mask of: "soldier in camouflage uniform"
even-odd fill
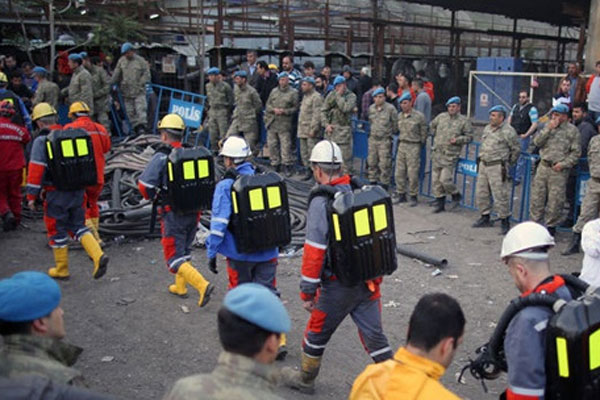
[[[470,122],[466,116],[460,114],[460,106],[461,102],[460,97],[456,96],[449,99],[446,103],[447,111],[438,115],[431,123],[430,127],[435,139],[432,148],[432,177],[433,193],[436,199],[436,208],[433,213],[438,213],[445,210],[445,201],[447,195],[451,195],[453,202],[452,208],[456,207],[459,203],[462,197],[455,185],[453,181],[455,170],[463,145],[472,141],[473,130]]]
[[[124,43],[121,48],[121,56],[118,61],[111,79],[111,85],[119,85],[123,99],[127,115],[132,127],[138,135],[144,133],[147,122],[147,112],[146,85],[151,79],[149,65],[147,61],[135,53],[131,43]]]
[[[194,399],[215,400],[242,399],[247,400],[283,400],[273,393],[273,388],[281,381],[282,375],[271,365],[275,360],[280,334],[289,332],[291,324],[288,314],[278,297],[263,285],[255,283],[245,283],[234,288],[226,294],[223,306],[218,313],[218,328],[220,340],[225,351],[220,354],[216,368],[211,373],[192,376],[178,380],[172,390],[165,396],[164,400],[190,400]]]
[[[370,126],[370,132],[368,142],[368,156],[367,160],[369,181],[374,184],[380,182],[387,191],[390,184],[391,176],[391,167],[392,135],[397,130],[398,114],[395,107],[385,101],[385,91],[382,87],[373,91],[372,96],[374,103],[368,107],[368,118]]]
[[[206,92],[208,104],[208,126],[210,137],[210,142],[211,150],[216,153],[218,150],[218,142],[226,136],[234,100],[233,96],[233,92],[230,86],[222,81],[221,72],[219,68],[213,67],[207,71],[209,81],[206,85]]]
[[[351,125],[351,118],[356,108],[356,95],[351,91],[347,89],[345,77],[341,76],[337,76],[334,80],[333,84],[334,88],[326,97],[322,108],[322,122],[325,126],[325,139],[330,140],[337,144],[340,148],[342,152],[344,173],[352,174],[353,156],[353,139]]]
[[[60,341],[65,335],[63,311],[60,307],[61,291],[57,283],[47,275],[36,271],[23,271],[0,281],[0,335],[2,335],[4,344],[0,353],[0,377],[17,378],[26,375],[38,375],[46,377],[56,383],[84,386],[83,374],[71,367],[75,362],[83,349]]]
[[[34,106],[40,103],[49,103],[53,108],[57,109],[60,92],[60,90],[57,84],[47,79],[49,74],[45,68],[37,66],[33,69],[35,79],[38,83],[38,85],[32,101],[33,106]]]
[[[509,218],[510,214],[510,187],[507,177],[509,168],[515,165],[520,155],[520,142],[515,130],[511,125],[505,122],[507,111],[502,105],[489,108],[489,123],[484,129],[479,153],[478,176],[476,187],[476,204],[482,216],[472,226],[477,228],[492,226],[490,215],[492,208],[491,194],[493,198],[493,203],[501,222],[501,234],[506,234],[510,228]]]
[[[70,104],[81,101],[88,105],[92,113],[94,108],[92,78],[90,73],[82,66],[83,60],[80,54],[77,53],[69,55],[68,60],[69,67],[73,70],[73,73],[68,87],[61,90],[63,95],[68,95],[69,103]]]
[[[401,111],[398,116],[399,142],[396,159],[395,178],[397,197],[397,202],[401,203],[406,201],[405,191],[406,181],[408,179],[410,202],[410,206],[416,206],[419,186],[419,176],[421,148],[425,145],[428,128],[424,114],[412,108],[412,100],[410,92],[406,90],[399,99]]]
[[[301,87],[303,94],[298,121],[298,137],[300,140],[300,149],[302,162],[306,170],[305,180],[311,179],[313,173],[310,167],[310,163],[309,158],[313,148],[321,139],[321,111],[323,100],[322,96],[315,90],[315,81],[313,77],[306,77],[302,79]]]
[[[108,96],[110,92],[110,79],[103,67],[95,65],[96,62],[92,63],[92,58],[88,56],[86,52],[82,52],[81,55],[83,59],[83,65],[92,76],[92,81],[94,108],[92,118],[106,128],[110,128],[108,113]],[[99,61],[98,56],[93,58]]]
[[[535,145],[540,148],[540,159],[532,185],[530,199],[530,217],[532,221],[542,223],[546,206],[545,220],[549,232],[554,236],[557,226],[561,221],[563,208],[566,196],[566,185],[569,174],[569,170],[577,164],[581,151],[579,130],[568,121],[569,108],[562,103],[552,108],[552,118],[540,133],[533,140]]]
[[[257,157],[259,150],[259,137],[257,115],[262,111],[262,102],[258,93],[254,88],[247,83],[247,71],[236,71],[234,75],[235,86],[234,90],[235,108],[233,112],[231,124],[227,132],[227,136],[236,135],[243,136],[246,141],[250,146],[253,156]]]
[[[575,225],[573,226],[572,231],[573,231],[571,241],[568,247],[562,254],[567,255],[579,253],[579,249],[581,240],[581,236],[584,225],[588,222],[598,217],[600,206],[600,135],[596,135],[590,140],[588,148],[587,155],[590,177],[587,183],[585,194],[580,210],[580,214]],[[600,116],[596,120],[596,125],[600,125]],[[573,197],[577,198],[577,195]]]
[[[271,165],[279,172],[281,169],[281,164],[283,161],[283,171],[289,178],[293,173],[295,158],[292,152],[292,121],[294,114],[298,109],[298,92],[290,86],[288,72],[281,72],[278,76],[279,85],[271,91],[266,104],[265,113],[265,125],[267,129],[267,140]]]

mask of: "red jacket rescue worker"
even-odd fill
[[[80,241],[83,247],[94,263],[93,278],[97,279],[103,276],[106,272],[109,259],[103,252],[98,243],[84,223],[85,211],[83,207],[84,193],[84,188],[73,190],[59,190],[55,185],[66,178],[48,174],[48,162],[57,159],[60,155],[50,151],[51,146],[47,136],[54,132],[60,132],[60,125],[57,125],[57,113],[48,103],[39,103],[34,109],[32,118],[39,131],[38,135],[34,141],[29,165],[26,190],[29,209],[35,210],[35,201],[41,192],[44,199],[44,221],[46,226],[49,243],[53,250],[55,262],[55,267],[49,269],[48,274],[52,277],[58,279],[66,279],[70,277],[68,267],[68,245],[69,235]],[[87,150],[87,142],[83,147],[78,143],[74,147],[71,143],[71,152],[75,147],[79,151]]]
[[[8,100],[2,100],[0,103],[0,216],[3,222],[3,230],[8,231],[16,229],[21,220],[21,206],[22,200],[21,189],[21,185],[23,181],[23,169],[25,165],[24,147],[31,139],[30,133],[25,127],[14,124],[11,119],[15,114],[15,109],[12,103]]]
[[[138,183],[139,191],[145,199],[158,199],[160,207],[158,211],[161,217],[161,228],[163,252],[169,271],[175,275],[175,284],[169,286],[168,290],[171,294],[187,298],[186,282],[198,290],[199,294],[198,306],[203,307],[209,302],[214,287],[191,263],[191,246],[197,231],[197,225],[200,218],[200,212],[184,213],[175,213],[168,201],[167,172],[168,156],[173,148],[182,148],[181,140],[185,130],[185,124],[182,118],[176,114],[168,114],[158,123],[158,128],[161,139],[165,146],[157,151],[139,178]]]
[[[99,244],[103,244],[98,232],[99,226],[99,211],[98,200],[104,185],[104,173],[105,161],[104,154],[110,150],[111,146],[111,140],[109,135],[103,125],[93,122],[90,116],[90,109],[85,102],[79,101],[70,105],[68,117],[75,120],[64,126],[64,129],[82,129],[86,131],[92,139],[97,173],[97,185],[86,187],[84,200],[85,210],[85,224],[90,230]]]

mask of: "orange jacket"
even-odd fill
[[[111,139],[105,128],[101,124],[93,122],[90,117],[85,116],[81,116],[74,121],[64,126],[63,130],[70,129],[82,129],[88,132],[92,139],[94,151],[94,155],[97,169],[97,184],[104,184],[104,171],[105,161],[104,154],[110,150],[111,146]]]
[[[414,354],[402,347],[395,353],[394,358],[381,363],[370,365],[355,380],[349,400],[390,400],[394,399],[411,400],[458,400],[459,398],[443,386],[439,380],[446,370],[441,364]]]

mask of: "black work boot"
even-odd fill
[[[397,204],[401,203],[405,203],[407,201],[406,198],[406,194],[404,193],[398,193],[396,199],[395,203]]]
[[[313,177],[313,173],[311,169],[310,168],[306,168],[305,172],[302,178],[303,181],[307,181],[311,179]]]
[[[414,207],[417,206],[418,203],[417,196],[409,196],[410,201],[409,205],[410,207]]]
[[[550,233],[552,237],[555,237],[556,233],[556,227],[547,227],[548,232]]]
[[[444,197],[436,198],[437,204],[436,202],[436,207],[433,212],[434,213],[439,213],[445,211],[445,199],[446,201],[445,195]]]
[[[490,227],[494,224],[490,221],[490,215],[488,214],[484,214],[486,215],[481,215],[479,219],[474,223],[472,225],[473,228],[477,228]]]
[[[275,165],[274,167],[273,165],[275,172],[279,173],[283,170],[282,169],[281,165]]]
[[[452,210],[458,207],[462,198],[462,196],[460,193],[456,193],[452,195],[452,202],[450,208]]]
[[[501,233],[502,235],[506,235],[510,229],[510,222],[509,217],[507,217],[501,219]]]
[[[284,175],[289,178],[293,175],[294,169],[292,165],[284,165],[283,169],[284,171]]]
[[[565,255],[569,255],[579,253],[580,251],[581,233],[577,232],[573,232],[571,239],[567,248],[560,254]]]
[[[3,229],[5,232],[15,230],[17,226],[17,221],[14,215],[11,211],[9,211],[2,215],[3,225]]]

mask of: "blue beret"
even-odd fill
[[[277,78],[278,80],[284,78],[289,78],[289,74],[287,72],[284,71],[280,72],[277,76]]]
[[[303,83],[304,82],[307,82],[313,85],[313,87],[316,83],[314,78],[309,76],[302,78]]]
[[[448,101],[444,104],[447,106],[451,104],[461,104],[461,100],[459,96],[454,96],[447,100]]]
[[[263,285],[255,283],[246,283],[238,286],[228,292],[225,296],[223,306],[228,310],[239,317],[267,331],[277,333],[286,333],[290,331],[291,326],[291,322],[288,314],[280,299],[272,292]]]
[[[0,280],[0,320],[12,322],[23,322],[32,321],[42,317],[46,316],[59,306],[61,298],[61,291],[57,283],[46,274],[35,271],[25,271],[18,273],[7,279]]]
[[[380,87],[380,88],[375,89],[372,94],[372,97],[376,97],[376,96],[381,94],[385,94],[385,90],[384,89]]]
[[[410,91],[404,91],[400,97],[398,101],[399,102],[401,102],[407,100],[412,101],[412,97]]]
[[[207,75],[219,75],[220,73],[220,69],[216,67],[212,67],[207,70]]]
[[[496,112],[502,112],[505,116],[507,113],[507,109],[502,105],[498,105],[494,106],[489,109],[489,113]]]
[[[74,54],[70,54],[68,57],[69,60],[78,61],[82,61],[82,58],[80,54],[78,53],[72,53]]]
[[[129,42],[126,42],[122,44],[121,49],[121,54],[123,54],[127,52],[128,51],[133,49],[133,45]]]
[[[37,66],[33,68],[33,72],[39,74],[48,74],[48,72],[45,68],[38,66]]]
[[[82,59],[88,58],[88,53],[85,51],[79,53],[81,57],[82,58],[84,58]]]
[[[568,114],[569,110],[568,106],[564,104],[558,104],[552,108],[551,111],[552,113],[557,112],[555,113]]]
[[[234,77],[242,77],[247,78],[248,75],[246,71],[242,70],[239,70],[234,73]]]
[[[336,87],[338,85],[346,82],[346,80],[343,76],[339,75],[334,79],[333,84],[333,86]]]

